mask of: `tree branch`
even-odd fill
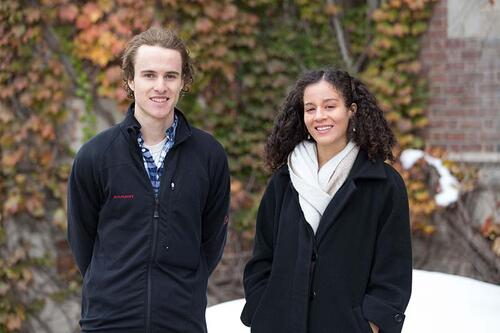
[[[76,71],[70,61],[63,53],[60,47],[60,44],[51,26],[45,25],[43,29],[43,33],[44,39],[47,44],[51,50],[59,56],[64,67],[71,79],[73,90],[77,85],[77,75]]]
[[[335,31],[336,35],[336,39],[338,43],[341,52],[342,58],[348,70],[351,71],[353,70],[353,63],[352,58],[349,51],[345,36],[345,33],[340,22],[338,15],[331,15],[329,18],[329,23],[331,28]],[[335,0],[327,0],[327,4],[333,6],[337,5]]]
[[[500,260],[491,249],[487,241],[476,231],[475,232],[471,222],[472,218],[460,199],[457,203],[457,214],[446,219],[454,231],[463,239],[470,249],[474,251],[481,260],[474,263],[474,267],[484,276],[493,282],[498,283],[500,282]]]

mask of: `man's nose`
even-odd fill
[[[160,92],[162,93],[166,91],[167,87],[166,83],[164,79],[160,77],[155,82],[155,83],[154,87],[155,91]]]

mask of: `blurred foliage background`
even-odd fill
[[[186,42],[195,61],[197,72],[191,92],[181,99],[180,107],[195,125],[213,133],[228,151],[232,176],[231,230],[224,263],[233,260],[231,264],[220,266],[227,283],[240,283],[241,268],[251,248],[255,215],[262,191],[270,174],[264,167],[262,160],[263,146],[277,110],[288,89],[300,73],[308,69],[330,66],[344,68],[365,81],[376,95],[399,139],[396,155],[406,148],[427,148],[421,133],[427,124],[425,112],[428,85],[419,73],[420,36],[426,31],[434,0],[343,1],[201,0],[95,0],[91,1],[47,0],[5,0],[0,3],[0,160],[0,333],[24,330],[28,316],[36,318],[48,298],[59,300],[79,292],[79,274],[70,260],[51,251],[36,251],[33,238],[9,232],[12,222],[19,228],[42,230],[54,242],[56,252],[66,250],[65,239],[66,218],[65,207],[66,183],[79,130],[85,140],[96,134],[99,120],[109,126],[115,122],[113,111],[124,112],[130,102],[121,86],[120,56],[126,42],[134,35],[153,25],[174,29]],[[429,185],[428,166],[422,160],[409,170],[403,170],[397,161],[395,165],[405,177],[409,189],[413,231],[431,235],[435,229],[429,219],[437,208],[434,198],[438,185]],[[36,289],[35,274],[47,274],[57,287],[45,292]],[[466,177],[456,166],[448,164],[461,178]],[[217,284],[211,284],[209,292],[216,294]]]

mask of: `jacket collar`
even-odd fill
[[[383,179],[387,178],[387,176],[384,167],[384,162],[378,159],[373,161],[368,158],[368,154],[364,150],[360,149],[360,150],[346,181],[346,182],[351,179]],[[289,172],[288,167],[285,163],[280,169],[282,173],[283,172],[289,176]]]
[[[364,150],[360,150],[351,170],[350,174],[347,178],[358,179],[385,179],[387,176],[384,167],[384,162],[379,159],[373,160],[375,161],[369,159],[367,154]]]
[[[383,179],[388,178],[384,169],[383,161],[379,160],[372,161],[368,159],[368,155],[364,150],[360,150],[351,170],[345,182],[337,192],[325,210],[315,235],[318,246],[324,238],[330,228],[336,223],[338,215],[342,212],[343,209],[351,199],[357,188],[356,181],[358,179]],[[298,194],[290,182],[290,185],[296,193],[297,203],[299,206]],[[284,166],[282,170],[287,173],[289,173],[288,167]],[[304,223],[307,223],[304,218]]]
[[[128,136],[132,135],[132,136],[136,137],[141,128],[141,125],[138,121],[134,115],[134,107],[135,103],[131,103],[128,109],[125,119],[119,124],[124,134]],[[185,116],[179,109],[175,108],[174,111],[178,118],[178,122],[176,132],[174,147],[176,146],[190,137],[192,133],[192,129]]]

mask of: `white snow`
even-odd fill
[[[441,333],[445,332],[462,333],[500,333],[500,286],[490,284],[467,278],[441,273],[414,270],[413,279],[412,296],[406,312],[406,318],[402,333]],[[209,307],[206,312],[207,324],[209,333],[249,333],[250,329],[244,326],[239,319],[244,303],[243,298]]]
[[[424,156],[424,152],[422,150],[414,149],[407,149],[402,152],[400,156],[400,160],[404,169],[408,169],[412,167],[418,160]]]
[[[436,203],[440,206],[447,206],[452,203],[457,201],[459,196],[459,183],[458,181],[443,164],[441,160],[423,152],[422,150],[414,149],[406,149],[401,154],[400,158],[403,168],[408,169],[412,167],[416,161],[423,157],[427,162],[437,170],[439,177],[440,190],[435,197]]]

